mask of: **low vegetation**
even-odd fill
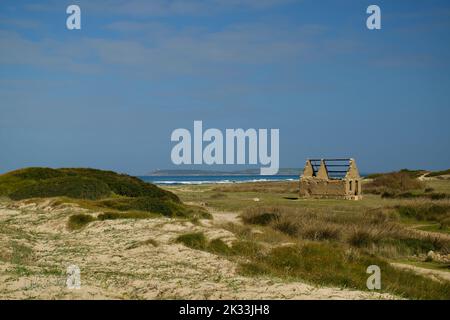
[[[417,179],[416,174],[412,174],[411,171],[401,171],[387,174],[383,174],[378,176],[375,176],[371,182],[365,184],[364,189],[364,193],[383,194],[388,194],[393,195],[410,191],[418,190],[422,190],[425,188],[425,184]],[[415,173],[417,171],[412,171]]]
[[[318,285],[328,285],[366,290],[367,266],[374,264],[380,266],[382,271],[382,290],[407,298],[430,299],[450,299],[449,283],[431,278],[424,269],[424,276],[391,266],[391,262],[410,264],[421,262],[423,268],[439,265],[439,270],[449,270],[450,240],[448,236],[448,213],[450,189],[444,179],[420,181],[416,179],[427,172],[403,170],[396,173],[377,175],[364,183],[363,188],[365,195],[362,201],[299,199],[296,188],[291,188],[298,182],[272,182],[267,185],[247,183],[218,186],[201,186],[201,196],[207,197],[208,205],[223,212],[239,212],[243,225],[235,223],[223,225],[239,239],[228,245],[220,241],[216,245],[219,249],[214,251],[210,248],[214,240],[203,239],[202,250],[227,257],[240,265],[240,271],[245,275],[261,275],[282,278],[288,281],[306,281]],[[197,190],[186,192],[185,188],[180,193],[185,201],[198,201],[202,199]],[[445,259],[429,261],[429,251]],[[217,193],[226,195],[216,197]],[[393,196],[386,196],[387,191]]]
[[[410,192],[404,192],[400,193],[390,192],[386,191],[381,194],[382,198],[397,199],[415,199],[424,198],[432,200],[439,200],[450,199],[450,195],[445,193],[441,193],[427,192],[427,190],[425,190],[425,192],[416,193]]]
[[[209,242],[203,232],[197,232],[195,233],[188,233],[177,237],[176,242],[181,243],[190,248],[198,250],[201,250],[224,256],[253,256],[260,253],[262,247],[255,242],[247,240],[237,240],[233,242],[231,246],[228,246],[223,240],[219,239],[214,239]]]
[[[299,189],[299,185],[298,181],[293,181],[281,183],[270,181],[265,182],[245,183],[238,183],[214,187],[212,191],[221,192],[251,192],[274,193],[298,193]]]
[[[209,214],[202,208],[183,204],[175,194],[134,177],[109,171],[84,168],[65,168],[61,169],[41,168],[27,168],[0,175],[0,196],[6,196],[14,200],[20,200],[34,198],[60,197],[72,201],[90,209],[111,210],[119,211],[114,214],[110,213],[102,218],[147,218],[153,214],[169,217],[196,218],[210,218]],[[69,225],[76,227],[78,223],[69,221]],[[133,210],[133,213],[122,213]]]
[[[288,280],[299,280],[321,285],[367,290],[366,281],[368,276],[366,270],[369,265],[378,265],[383,271],[383,292],[389,292],[405,298],[430,299],[450,299],[450,283],[440,283],[412,273],[399,270],[392,267],[385,260],[365,251],[357,250],[339,243],[309,242],[295,242],[291,245],[276,246],[268,250],[249,237],[247,240],[240,239],[233,242],[231,247],[219,239],[209,241],[202,232],[185,234],[178,237],[177,241],[193,249],[205,251],[235,259],[239,264],[241,273],[248,276],[274,276]]]
[[[139,197],[135,198],[119,198],[103,200],[97,203],[99,206],[120,211],[130,211],[130,210],[156,213],[168,217],[186,217],[209,218],[211,217],[205,210],[200,207],[192,206],[187,206],[181,203],[163,200],[147,197]]]
[[[108,212],[100,214],[97,216],[97,220],[102,221],[106,220],[127,219],[143,219],[154,218],[155,214],[144,212],[137,211],[135,212]]]
[[[12,263],[12,264],[27,265],[34,261],[33,250],[29,246],[24,244],[17,241],[11,241],[1,248],[0,249],[0,261]]]
[[[420,221],[430,221],[439,223],[441,229],[450,227],[450,204],[420,203],[422,204],[411,205],[413,204],[405,205],[401,205],[395,206],[401,216],[414,219]]]
[[[195,249],[202,250],[206,249],[207,245],[207,240],[205,236],[202,232],[197,232],[199,233],[189,233],[181,235],[176,239],[176,241],[185,245],[190,248]]]
[[[384,176],[390,176],[393,174],[395,174],[400,173],[400,174],[409,176],[411,178],[415,179],[419,177],[428,173],[428,171],[424,170],[415,170],[403,169],[397,172],[383,173],[378,173],[370,174],[365,177],[367,179],[375,179]]]
[[[445,175],[450,175],[450,169],[446,169],[448,170],[438,171],[430,172],[428,175],[427,173],[427,177],[437,177]]]
[[[67,226],[69,230],[76,230],[80,229],[84,227],[88,224],[94,221],[116,220],[119,219],[150,219],[158,217],[161,217],[161,214],[151,212],[139,211],[129,211],[125,212],[108,212],[102,213],[95,217],[91,215],[83,214],[75,214],[70,216],[68,222]],[[203,218],[210,216],[204,214],[202,210]],[[190,219],[196,219],[197,217],[195,215]]]
[[[146,183],[137,178],[126,175],[113,172],[86,168],[65,168],[61,169],[41,168],[25,168],[0,175],[0,195],[8,196],[16,200],[38,197],[43,197],[64,196],[83,199],[97,199],[104,198],[114,195],[129,197],[147,197],[176,202],[180,202],[179,198],[174,194],[158,187],[152,184]]]
[[[90,215],[82,214],[76,214],[69,217],[68,225],[68,229],[71,230],[75,230],[83,228],[85,226],[91,222],[96,220],[96,218]]]
[[[402,225],[399,221],[400,215],[406,215],[404,208],[367,210],[350,215],[337,213],[327,209],[311,208],[274,207],[260,206],[246,209],[241,216],[243,221],[248,224],[265,226],[294,238],[303,240],[337,242],[357,248],[364,248],[367,252],[380,254],[391,257],[401,257],[416,254],[426,254],[429,250],[440,251],[444,253],[450,252],[450,242],[437,237],[421,236]]]
[[[442,283],[436,282],[410,272],[401,271],[392,267],[384,260],[363,252],[352,250],[337,244],[307,243],[300,245],[275,247],[266,254],[253,256],[250,262],[241,263],[242,272],[247,275],[269,275],[284,278],[302,280],[322,285],[327,285],[367,290],[366,284],[367,276],[366,270],[369,265],[378,265],[382,271],[382,288],[384,292],[390,292],[402,297],[421,299],[450,299],[450,282]]]
[[[60,177],[56,178],[52,178],[44,180],[40,180],[38,182],[24,186],[9,194],[10,198],[14,200],[19,200],[31,198],[39,198],[65,196],[77,199],[85,199],[96,200],[110,196],[111,192],[108,185],[99,180],[90,178],[80,177]]]

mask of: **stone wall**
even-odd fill
[[[324,198],[330,198],[358,200],[362,198],[361,193],[361,184],[359,179],[352,180],[352,190],[350,191],[349,180],[329,180],[313,178],[311,179],[300,179],[299,193],[301,197]]]
[[[312,197],[334,197],[338,196],[342,197],[347,194],[346,189],[346,182],[343,180],[336,180],[314,179],[300,179],[300,195],[307,197],[311,196]]]

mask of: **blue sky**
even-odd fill
[[[170,133],[177,128],[192,129],[194,120],[202,120],[205,128],[280,128],[280,167],[301,167],[307,157],[355,157],[362,172],[388,171],[403,168],[443,169],[450,167],[450,3],[446,1],[406,1],[221,0],[41,1],[3,1],[0,9],[0,173],[27,166],[69,167],[79,166],[109,169],[132,174],[143,174],[158,168],[172,168]],[[366,28],[366,7],[371,4],[380,5],[382,12],[382,30],[371,31]],[[82,12],[82,30],[66,30],[66,6],[78,3]],[[235,167],[212,167],[208,169],[239,169]]]

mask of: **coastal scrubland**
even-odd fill
[[[0,196],[6,196],[13,200],[20,200],[38,198],[53,198],[58,197],[62,201],[76,203],[83,207],[110,211],[107,216],[103,215],[103,219],[119,217],[142,218],[149,216],[156,215],[183,217],[210,217],[206,211],[197,207],[184,205],[174,193],[162,189],[150,183],[146,183],[135,177],[109,171],[81,168],[65,168],[61,169],[41,168],[27,168],[7,173],[0,176]],[[130,211],[146,212],[148,215],[136,214],[131,214]],[[76,221],[77,216],[70,221]],[[127,214],[120,213],[126,210]]]
[[[360,201],[321,199],[299,199],[297,181],[273,182],[157,187],[130,176],[92,169],[61,169],[31,168],[0,175],[0,261],[1,275],[0,296],[7,298],[144,298],[191,298],[360,299],[450,299],[450,199],[450,181],[446,175],[434,175],[421,171],[406,171],[372,176],[363,182],[364,198]],[[70,264],[80,265],[82,277],[82,290],[78,292],[69,291],[64,287],[65,267]],[[382,274],[382,290],[369,291],[366,286],[368,265],[380,266]]]
[[[363,201],[353,201],[322,199],[298,199],[298,182],[270,182],[233,184],[217,186],[198,186],[196,190],[184,187],[173,187],[184,201],[204,201],[206,205],[222,212],[239,212],[241,224],[225,226],[239,235],[240,241],[248,241],[254,249],[248,254],[237,254],[232,244],[222,250],[237,260],[244,275],[268,275],[290,279],[301,279],[316,284],[365,289],[367,276],[364,269],[371,264],[376,264],[383,270],[384,290],[405,298],[433,299],[437,298],[450,299],[449,282],[423,277],[423,269],[408,272],[398,266],[418,266],[422,268],[438,270],[447,280],[450,270],[450,230],[449,226],[450,212],[450,179],[419,179],[425,171],[404,171],[376,175],[364,181],[365,195]],[[203,250],[210,250],[207,244]]]

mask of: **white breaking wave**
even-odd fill
[[[291,178],[285,179],[275,179],[259,178],[255,178],[253,179],[231,180],[227,179],[221,180],[197,180],[199,181],[191,180],[155,180],[151,182],[155,184],[166,185],[190,185],[213,184],[218,184],[237,183],[258,182],[281,181],[294,181],[296,180]]]
[[[151,183],[158,184],[183,184],[187,185],[198,184],[212,184],[229,183],[238,182],[236,181],[225,180],[215,181],[211,180],[199,181],[173,181],[167,180],[169,181],[162,180],[164,181],[154,181]]]

